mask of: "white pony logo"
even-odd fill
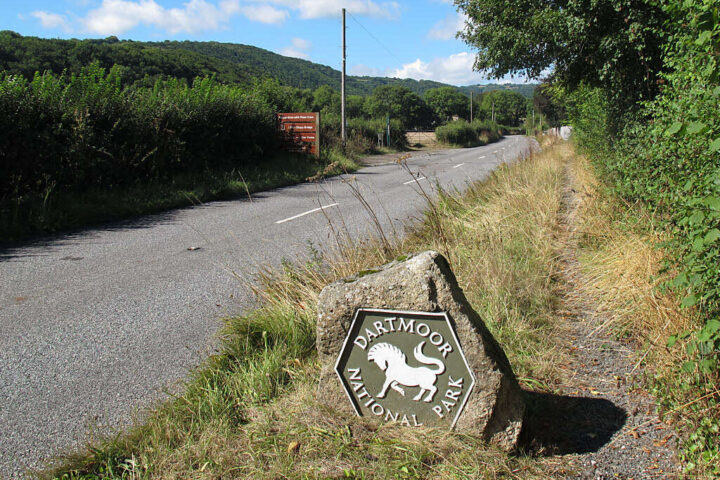
[[[368,352],[368,361],[374,361],[380,369],[384,371],[386,376],[385,382],[377,398],[384,398],[389,388],[393,388],[404,397],[405,393],[400,385],[411,387],[419,386],[421,391],[412,399],[418,402],[427,390],[427,395],[423,400],[430,403],[438,389],[435,385],[438,376],[445,371],[445,365],[441,360],[425,356],[422,352],[424,341],[416,346],[413,353],[418,362],[428,365],[436,365],[436,370],[425,367],[412,367],[407,364],[406,355],[397,347],[388,343],[379,343],[370,348]]]

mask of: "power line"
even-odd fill
[[[402,65],[403,62],[387,47],[370,32],[365,26],[361,24],[357,18],[348,11],[347,12],[350,16],[359,26],[365,30],[367,34],[371,37],[388,53],[398,61]]]

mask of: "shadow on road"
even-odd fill
[[[628,417],[627,413],[610,401],[602,398],[578,397],[525,391],[528,408],[524,424],[521,441],[525,451],[532,454],[542,456],[550,455],[579,454],[597,451],[611,439],[613,435],[622,428]]]
[[[221,209],[238,202],[249,203],[250,199],[243,195],[228,199],[212,201],[181,207],[177,207],[163,212],[143,214],[135,217],[119,220],[95,223],[83,227],[71,228],[62,232],[51,234],[42,234],[21,240],[0,242],[0,262],[18,262],[32,257],[49,256],[62,246],[72,245],[80,241],[85,244],[92,243],[92,238],[98,238],[103,232],[131,230],[149,228],[159,225],[176,222],[182,212],[192,209],[201,210]],[[265,198],[271,193],[288,187],[279,187],[277,188],[251,194],[252,200],[257,200]],[[42,248],[42,253],[38,253],[37,248]]]

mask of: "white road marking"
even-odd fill
[[[457,165],[456,165],[451,168],[458,168],[464,165],[464,163],[462,163]]]
[[[482,156],[478,157],[478,159],[483,159],[487,157],[485,156]]]
[[[307,211],[291,217],[281,220],[274,222],[277,224],[279,224],[296,219],[309,214],[325,209],[338,205],[338,203],[334,203],[332,204],[323,206]]]
[[[498,153],[498,150],[496,150],[491,153],[495,154],[493,153]]]
[[[418,182],[419,180],[423,180],[427,178],[425,177],[419,177],[419,178],[408,181],[403,183],[403,185],[409,185],[407,184]]]

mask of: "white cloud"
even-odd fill
[[[155,27],[171,34],[200,32],[218,30],[225,27],[233,15],[242,15],[252,21],[268,24],[281,24],[290,17],[290,11],[297,12],[300,18],[307,19],[336,17],[344,6],[351,14],[387,18],[393,18],[399,14],[400,6],[394,1],[379,3],[369,0],[250,0],[241,4],[241,0],[189,0],[178,8],[166,8],[154,0],[101,0],[100,5],[90,10],[84,18],[76,19],[79,26],[76,30],[103,35],[114,35],[121,34],[140,26]],[[38,10],[32,14],[47,28],[61,28],[69,32],[74,29],[63,15]],[[307,55],[296,49],[295,54]],[[91,0],[70,0],[76,2],[85,2]]]
[[[400,68],[387,71],[386,75],[390,77],[432,80],[453,85],[463,85],[493,83],[531,83],[530,79],[520,76],[506,76],[501,79],[490,79],[487,74],[472,70],[475,58],[473,54],[466,52],[462,52],[445,57],[440,57],[427,62],[418,59],[413,62],[405,64]]]
[[[400,9],[399,3],[394,1],[380,3],[370,0],[264,0],[267,3],[284,6],[297,11],[301,19],[311,19],[336,17],[340,14],[343,7],[352,14],[357,15],[385,18],[394,18],[398,16]]]
[[[141,25],[157,27],[172,34],[183,33],[194,33],[210,30],[217,30],[225,26],[231,16],[241,12],[240,0],[221,0],[217,5],[205,0],[191,0],[184,4],[182,8],[173,8],[167,9],[160,5],[154,0],[103,0],[99,7],[90,11],[85,18],[80,21],[86,31],[102,35],[119,34]]]
[[[43,11],[35,11],[30,14],[39,20],[41,24],[44,28],[56,29],[58,28],[63,30],[66,32],[72,32],[72,28],[70,24],[67,20],[65,16],[57,14],[47,12]]]
[[[357,76],[382,76],[385,74],[376,68],[373,68],[363,64],[357,64],[350,67],[349,71],[350,75]]]
[[[424,62],[418,59],[411,63],[405,64],[400,68],[393,71],[390,75],[394,77],[432,80],[457,85],[480,80],[480,76],[477,72],[473,71],[475,56],[467,52],[463,52],[444,57],[436,58],[428,62]]]
[[[270,5],[247,5],[240,8],[242,12],[249,20],[269,24],[278,24],[284,22],[289,16],[289,11],[278,9]]]
[[[311,47],[311,43],[307,40],[297,37],[292,39],[292,45],[281,50],[280,53],[281,55],[305,59],[309,59],[308,51]]]
[[[445,40],[454,39],[458,31],[464,30],[467,18],[466,15],[460,13],[456,13],[447,16],[446,18],[438,22],[432,27],[428,33],[428,37],[432,39]]]

